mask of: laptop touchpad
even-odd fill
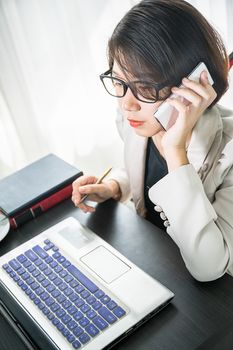
[[[100,246],[95,249],[79,259],[85,264],[101,278],[108,284],[112,282],[124,274],[132,268],[126,264],[115,255],[103,246]]]

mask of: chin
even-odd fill
[[[153,136],[162,130],[161,126],[159,125],[155,125],[145,128],[136,128],[134,129],[135,133],[139,136],[146,137],[151,137]]]

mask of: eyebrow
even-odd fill
[[[148,78],[148,81],[143,79],[145,76],[145,74],[139,74],[139,78],[138,76],[139,79],[134,80],[136,81],[140,81],[140,77],[141,78],[143,82],[150,84],[156,84],[155,82],[151,81],[150,82]],[[112,73],[113,73],[120,79],[124,81],[125,81],[125,78],[121,77],[119,73],[118,73],[113,70],[112,69]]]
[[[112,70],[112,74],[113,73],[118,76],[120,77],[119,73],[116,72]]]

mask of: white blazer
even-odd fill
[[[196,279],[202,281],[210,281],[218,278],[227,272],[233,276],[233,140],[233,112],[218,105],[203,114],[195,126],[188,149],[187,154],[190,164],[182,166],[166,175],[150,189],[149,194],[150,199],[155,205],[155,210],[160,211],[167,227],[167,232],[179,248],[187,268]],[[144,181],[147,138],[136,135],[119,112],[117,118],[117,126],[124,143],[124,153],[125,169],[112,169],[111,178],[119,182],[122,193],[121,201],[125,201],[132,197],[138,214],[145,216],[144,195]]]

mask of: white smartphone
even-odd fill
[[[168,130],[175,122],[178,116],[178,112],[174,107],[170,106],[168,102],[165,100],[159,107],[154,114],[155,119],[160,123],[164,130]],[[213,86],[214,82],[206,66],[203,62],[200,62],[188,76],[189,79],[199,82],[199,80],[201,73],[205,70],[207,71],[209,83]],[[176,95],[172,94],[168,97],[171,98],[181,98]],[[181,87],[182,85],[178,86]]]

